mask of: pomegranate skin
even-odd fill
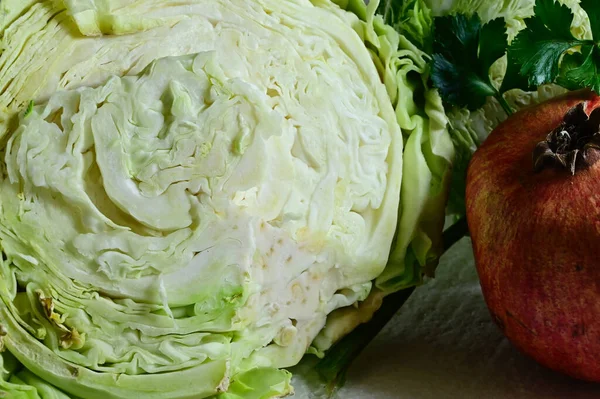
[[[492,316],[508,339],[520,350],[545,366],[579,379],[600,382],[600,161],[586,169],[578,170],[573,177],[568,170],[551,167],[537,173],[533,172],[532,154],[536,145],[561,123],[568,110],[582,102],[586,102],[586,113],[600,106],[600,98],[589,92],[577,92],[518,112],[495,129],[474,156],[468,170],[466,195],[467,219],[472,239],[476,265],[485,299]]]

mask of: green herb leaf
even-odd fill
[[[588,15],[592,32],[594,38],[597,43],[600,41],[600,1],[596,0],[581,0],[580,5],[582,8]]]
[[[535,86],[530,85],[527,77],[520,73],[521,65],[516,59],[513,51],[510,46],[507,52],[507,69],[501,85],[500,92],[504,93],[512,89],[520,89],[524,91],[528,91],[535,90]]]
[[[479,54],[480,64],[483,69],[481,70],[481,74],[485,76],[489,76],[489,70],[494,63],[500,58],[504,56],[507,50],[508,44],[508,36],[506,32],[506,25],[503,18],[499,18],[491,21],[482,27],[480,34],[479,47]]]
[[[520,32],[511,45],[510,52],[516,62],[521,65],[520,75],[528,77],[529,86],[537,86],[547,83],[554,83],[559,73],[559,65],[561,58],[566,51],[574,47],[585,44],[585,41],[575,39],[570,30],[574,16],[569,8],[553,0],[537,0],[534,10],[535,16],[526,20],[527,28]]]
[[[433,54],[433,64],[432,79],[434,86],[438,88],[443,98],[447,103],[472,110],[478,109],[484,105],[487,97],[495,95],[494,87],[491,84],[481,80],[478,76],[471,72],[457,66],[453,63],[439,54]]]
[[[600,0],[581,0],[580,5],[587,13],[591,23],[594,40],[577,39],[570,30],[575,17],[571,9],[555,0],[535,0],[534,16],[525,20],[526,28],[519,33],[509,47],[504,21],[498,18],[483,26],[478,15],[468,16],[462,14],[434,19],[434,38],[431,79],[446,103],[474,110],[483,106],[488,96],[494,96],[509,115],[511,110],[502,94],[514,88],[530,91],[546,83],[557,83],[570,90],[589,88],[600,94]],[[490,81],[489,70],[493,63],[507,52],[507,70],[501,86],[498,90]]]
[[[581,67],[584,62],[586,58],[582,53],[578,52],[573,52],[575,53],[565,54],[561,62],[559,77],[557,79],[557,84],[569,90],[576,90],[580,88],[579,84],[577,84],[574,80],[570,80],[565,78],[570,72],[577,69]],[[586,47],[583,51],[588,51]]]
[[[503,19],[497,19],[483,26],[478,15],[466,16],[458,13],[458,15],[436,18],[434,22],[435,39],[431,78],[434,84],[439,90],[444,100],[449,104],[468,108],[472,110],[479,108],[484,105],[488,96],[495,96],[510,113],[503,99],[491,82],[489,74],[489,69],[496,60],[504,55],[508,44],[508,40]]]
[[[577,53],[565,56],[561,65],[561,75],[557,81],[558,84],[570,90],[576,90],[584,87],[589,88],[597,93],[600,93],[600,77],[599,73],[600,57],[600,49],[594,45],[587,45],[582,48],[582,53]]]

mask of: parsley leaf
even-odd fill
[[[564,53],[572,48],[586,43],[574,37],[570,30],[574,17],[570,9],[554,0],[537,0],[534,9],[535,15],[525,21],[527,28],[520,32],[512,43],[509,52],[516,62],[521,65],[520,74],[527,77],[529,85],[537,86],[547,83],[554,83],[559,73],[559,63]]]
[[[492,84],[489,74],[489,70],[494,62],[505,54],[508,43],[504,20],[500,18],[482,26],[480,17],[476,14],[469,16],[459,14],[450,16],[436,18],[434,22],[435,41],[433,45],[432,68],[431,76],[434,86],[438,88],[443,99],[450,104],[474,110],[484,105],[488,96],[496,97],[508,114],[513,113],[500,93]]]
[[[588,16],[592,30],[593,40],[581,41],[579,52],[572,52],[564,55],[560,63],[560,73],[556,81],[562,86],[570,90],[575,90],[583,88],[589,88],[600,94],[600,77],[597,75],[600,70],[600,3],[596,0],[582,0],[580,4]]]
[[[530,91],[545,83],[557,83],[570,90],[588,88],[600,94],[600,0],[580,0],[580,6],[588,15],[592,29],[593,40],[585,40],[575,37],[570,30],[575,17],[571,9],[556,0],[535,0],[534,16],[525,20],[526,28],[520,31],[509,47],[503,20],[497,19],[483,26],[477,14],[472,16],[460,15],[434,18],[434,39],[431,78],[446,103],[472,110],[482,107],[488,96],[494,96],[509,115],[511,111],[502,94],[514,88]],[[506,53],[508,58],[506,74],[499,90],[490,82],[489,69],[496,60]]]
[[[520,73],[521,65],[515,58],[513,50],[509,47],[507,54],[507,69],[501,85],[500,92],[504,93],[512,89],[520,89],[524,91],[528,91],[535,90],[535,86],[530,85],[528,78]]]
[[[593,37],[597,43],[600,41],[600,2],[597,0],[581,0],[580,5],[587,14],[589,19]]]
[[[582,53],[577,53],[566,55],[563,60],[561,66],[561,75],[557,81],[558,84],[569,90],[577,90],[584,87],[589,88],[597,93],[600,93],[600,77],[599,73],[600,63],[600,49],[594,45],[587,45],[582,48]]]
[[[489,77],[489,70],[496,60],[504,56],[508,46],[508,36],[506,32],[506,27],[504,19],[500,18],[491,21],[482,27],[480,35],[480,42],[479,57],[482,69],[481,73]]]

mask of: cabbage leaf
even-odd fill
[[[19,398],[196,398],[243,399],[280,397],[293,392],[287,367],[297,364],[306,352],[321,354],[359,324],[369,320],[386,295],[422,283],[424,274],[431,274],[442,251],[441,234],[455,149],[439,94],[429,87],[426,40],[415,40],[430,28],[430,18],[420,0],[406,7],[407,23],[393,27],[376,12],[380,3],[354,0],[168,0],[4,1],[2,5],[0,71],[0,249],[0,318],[5,364],[0,390]]]

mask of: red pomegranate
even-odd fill
[[[484,296],[492,316],[508,338],[516,347],[545,366],[580,379],[600,382],[600,161],[600,102],[600,98],[589,92],[576,92],[516,113],[494,130],[474,156],[468,170],[466,197],[467,201],[467,218],[472,238],[476,264]]]

